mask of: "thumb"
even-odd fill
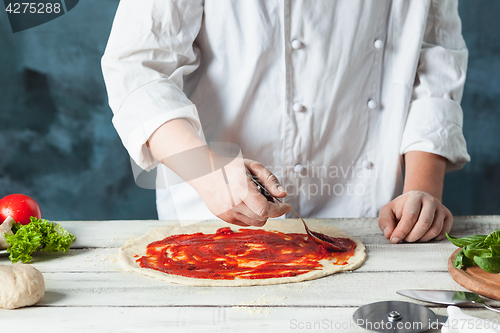
[[[259,163],[254,161],[246,160],[246,165],[251,174],[255,175],[259,181],[273,196],[281,198],[287,195],[286,191],[277,178],[274,174]]]
[[[396,226],[396,218],[393,211],[391,206],[390,203],[386,205],[380,210],[379,215],[378,224],[381,231],[383,232],[386,239],[390,239],[391,236]]]
[[[277,177],[272,174],[267,178],[267,179],[265,183],[263,184],[273,196],[278,197],[284,197],[288,194],[277,178]]]

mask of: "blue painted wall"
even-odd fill
[[[500,214],[500,33],[500,21],[498,17],[500,13],[500,1],[491,1],[461,0],[459,4],[459,10],[462,20],[462,25],[463,34],[469,50],[469,60],[466,84],[462,104],[464,112],[464,131],[471,160],[461,171],[448,174],[445,181],[445,188],[443,202],[455,215]]]
[[[26,31],[12,34],[5,11],[0,12],[0,197],[12,193],[25,193],[35,198],[40,204],[44,217],[53,220],[141,219],[156,218],[154,191],[139,189],[133,181],[128,157],[111,123],[112,114],[108,106],[100,65],[100,59],[104,50],[118,1],[114,0],[83,0],[69,13],[53,21]],[[464,115],[464,130],[472,160],[463,170],[447,175],[443,202],[456,215],[487,214],[500,214],[500,109],[500,19],[500,1],[461,0],[460,11],[463,22],[463,33],[470,51],[468,77],[463,101]]]
[[[138,188],[133,181],[129,159],[111,123],[112,114],[108,104],[100,64],[118,2],[114,0],[84,0],[64,16],[40,26],[13,34],[10,29],[5,12],[0,11],[0,95],[0,190],[0,197],[12,193],[24,193],[33,197],[39,202],[44,218],[56,220],[131,219],[157,219],[154,192]]]

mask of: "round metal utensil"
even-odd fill
[[[425,307],[414,303],[398,301],[384,301],[369,304],[362,306],[356,310],[353,316],[355,323],[359,326],[368,330],[383,333],[387,332],[394,333],[413,333],[422,332],[432,328],[438,328],[438,322],[435,314],[430,310]]]

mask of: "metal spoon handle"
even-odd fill
[[[308,228],[308,227],[305,222],[300,215],[291,208],[290,209],[302,222],[308,235],[312,236],[310,237],[314,237],[315,236],[311,235],[310,231]],[[276,200],[281,203],[282,203],[282,201],[275,197],[272,197]]]
[[[268,195],[274,199],[281,203],[283,203],[280,199],[271,194],[254,176],[249,173],[247,173],[248,177],[258,186],[265,191],[267,195]],[[291,208],[290,210],[301,220],[304,225],[305,228],[308,235],[310,235],[310,232],[305,222],[297,212],[296,212]],[[313,237],[312,234],[311,237]]]
[[[489,310],[499,313],[500,313],[500,310],[498,309],[496,309],[490,306],[484,302],[479,303],[481,304],[486,308]]]

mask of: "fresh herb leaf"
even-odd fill
[[[455,258],[453,263],[455,268],[460,269],[462,268],[463,264],[463,260],[464,256],[463,249],[461,249],[457,254]]]
[[[458,247],[463,247],[470,244],[476,243],[482,241],[484,241],[487,236],[488,235],[477,235],[469,236],[461,238],[456,238],[447,234],[446,233],[446,237],[452,242],[452,244]]]
[[[462,266],[474,266],[477,264],[471,259],[466,257],[464,253],[464,251],[463,249],[459,251],[459,252],[455,258],[454,261],[454,267],[461,270]]]
[[[31,217],[31,221],[28,225],[23,225],[19,223],[15,223],[12,228],[14,235],[6,235],[6,240],[11,246],[6,250],[10,253],[9,257],[13,263],[20,261],[26,263],[32,260],[31,254],[37,250],[48,252],[56,252],[61,251],[66,252],[76,240],[76,237],[60,226],[46,220]]]
[[[486,243],[484,244],[491,245],[500,244],[500,229],[494,231],[486,237],[484,241]]]
[[[454,259],[454,267],[459,269],[465,266],[473,266],[477,265],[484,270],[491,273],[500,273],[500,228],[487,235],[475,235],[461,238],[457,238],[447,235],[447,238],[455,245],[462,248]]]
[[[496,244],[498,245],[490,245],[490,248],[492,256],[500,256],[500,244]]]
[[[477,257],[477,255],[474,259],[475,263],[481,268],[486,271],[492,273],[500,273],[500,256],[489,257],[487,258]]]
[[[472,259],[477,256],[480,257],[491,257],[491,251],[484,242],[479,242],[477,243],[469,244],[463,247],[463,251],[465,256],[468,258]]]

